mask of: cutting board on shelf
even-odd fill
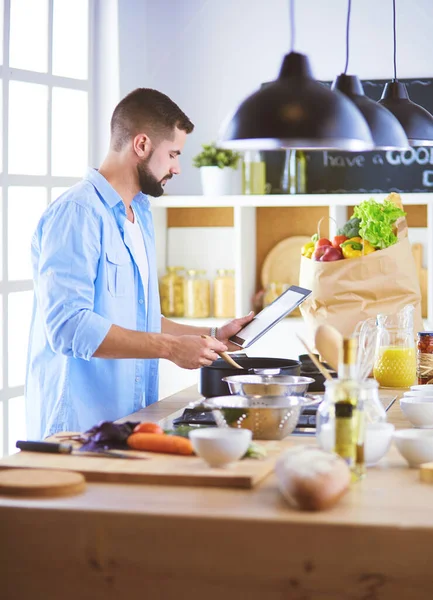
[[[196,486],[217,487],[252,488],[272,472],[277,458],[291,443],[286,441],[259,441],[267,449],[266,459],[242,459],[225,468],[211,468],[198,456],[184,456],[132,451],[130,452],[147,458],[140,460],[59,454],[21,451],[0,460],[0,469],[17,468],[59,469],[81,473],[87,481],[98,482]],[[59,441],[54,436],[47,441]]]
[[[428,270],[422,267],[423,261],[423,248],[422,244],[418,243],[414,243],[412,246],[412,252],[416,264],[418,276],[421,292],[421,303],[422,317],[427,319],[427,313],[428,309],[427,305],[428,301]]]

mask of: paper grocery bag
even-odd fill
[[[311,335],[320,324],[328,324],[334,326],[345,337],[351,336],[358,322],[371,317],[376,317],[378,313],[395,313],[408,304],[414,304],[414,332],[423,331],[421,315],[421,295],[416,266],[407,235],[407,225],[401,223],[398,232],[399,241],[390,247],[359,258],[339,260],[332,262],[320,262],[302,257],[299,286],[313,290],[311,295],[301,306],[301,313],[307,324]]]

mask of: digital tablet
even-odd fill
[[[247,348],[255,342],[268,331],[297,307],[311,294],[311,290],[306,289],[296,286],[292,286],[282,294],[260,312],[243,328],[234,336],[230,338],[230,341],[243,348]]]

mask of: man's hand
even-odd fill
[[[217,331],[217,339],[223,342],[228,347],[229,351],[233,351],[238,350],[239,352],[239,347],[229,341],[229,338],[235,335],[248,323],[255,317],[253,310],[248,315],[241,318],[234,319],[230,321],[221,327]]]
[[[208,337],[204,338],[199,335],[182,335],[173,337],[172,344],[172,350],[168,358],[180,367],[188,369],[196,369],[204,366],[208,366],[219,358],[217,352],[223,352],[228,350],[227,346],[223,343],[214,338]]]

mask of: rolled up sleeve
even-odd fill
[[[34,242],[39,251],[39,255],[35,280],[35,294],[40,307],[49,345],[54,352],[87,360],[91,358],[109,331],[112,322],[94,311],[95,285],[100,260],[101,246],[101,223],[98,216],[91,210],[73,201],[68,201],[52,207],[39,229],[38,238]]]

